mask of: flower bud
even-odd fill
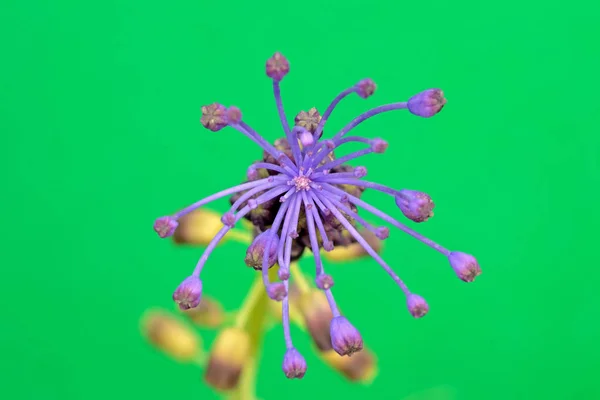
[[[428,194],[416,191],[403,189],[396,195],[395,200],[397,205],[405,216],[415,222],[423,222],[434,215],[433,210],[435,205]]]
[[[295,118],[295,125],[301,127],[305,128],[309,132],[314,134],[319,123],[321,119],[321,117],[318,111],[314,106],[307,112],[302,110]]]
[[[304,148],[305,147],[312,145],[314,143],[314,139],[312,133],[311,133],[307,130],[303,130],[298,136],[298,138]]]
[[[234,214],[231,212],[227,212],[223,214],[221,218],[221,221],[225,226],[234,227],[236,222],[236,218]]]
[[[377,228],[376,228],[374,233],[377,238],[381,240],[384,240],[388,238],[390,232],[388,227],[379,227]]]
[[[218,131],[227,126],[226,108],[222,105],[217,103],[212,104],[207,106],[202,106],[201,111],[202,111],[201,124],[206,128],[214,132]]]
[[[358,330],[343,316],[337,316],[332,319],[330,326],[331,343],[333,348],[338,354],[342,356],[346,355],[350,356],[355,353],[363,349],[363,340]]]
[[[189,276],[179,285],[173,294],[173,299],[179,306],[180,310],[186,310],[191,308],[195,308],[200,303],[202,292],[202,283],[198,276]]]
[[[429,306],[423,297],[412,293],[407,296],[407,306],[411,315],[415,318],[420,318],[426,315],[429,310]]]
[[[288,61],[281,53],[277,52],[271,57],[267,60],[266,65],[266,74],[275,81],[280,81],[289,71],[290,66]]]
[[[286,351],[283,362],[282,367],[286,377],[290,379],[296,378],[301,379],[305,374],[307,367],[306,361],[302,355],[294,348],[291,348]]]
[[[466,282],[473,282],[477,276],[481,275],[481,269],[476,259],[471,255],[465,253],[459,252],[451,252],[448,257],[452,268],[453,268],[457,275],[460,279]]]
[[[177,360],[183,362],[189,362],[194,360],[201,350],[201,339],[186,325],[178,319],[162,311],[148,311],[142,319],[142,332],[149,342],[162,351]]]
[[[365,99],[374,94],[375,91],[377,86],[373,80],[369,78],[360,81],[356,84],[355,88],[356,92],[360,97],[365,98]]]
[[[367,175],[367,168],[363,166],[359,166],[354,169],[354,173],[355,177],[360,178],[361,178]]]
[[[248,248],[246,252],[245,262],[247,266],[252,267],[256,270],[261,270],[263,266],[264,255],[268,245],[269,247],[269,252],[268,267],[271,268],[277,261],[277,249],[279,241],[277,235],[271,232],[271,230],[268,230],[255,237],[252,243]]]
[[[387,149],[388,148],[388,144],[385,140],[378,138],[371,140],[371,147],[375,153],[379,153],[380,154],[384,153]]]
[[[284,283],[280,282],[275,282],[277,283],[272,283],[267,286],[266,289],[268,297],[273,300],[278,301],[282,301],[285,297],[287,294]]]
[[[316,285],[319,289],[323,290],[327,290],[331,288],[334,284],[333,278],[330,275],[322,273],[317,276],[315,280],[316,281]]]
[[[176,230],[178,226],[178,222],[173,218],[169,216],[165,216],[155,220],[154,229],[161,238],[165,238],[173,235]]]
[[[211,328],[217,328],[223,324],[225,317],[223,306],[218,301],[204,295],[202,299],[197,307],[182,311],[193,323],[200,327]]]
[[[223,226],[220,215],[212,210],[202,208],[194,211],[182,217],[179,221],[179,225],[176,230],[173,237],[174,242],[178,244],[197,245],[206,246],[210,242]],[[220,241],[221,245],[224,241]]]
[[[439,112],[443,108],[446,103],[446,99],[444,97],[443,91],[439,89],[428,89],[411,97],[408,102],[408,109],[412,114],[426,118],[431,117]]]
[[[321,354],[327,363],[342,374],[347,379],[352,382],[370,383],[375,377],[377,373],[377,361],[374,355],[369,349],[366,348],[351,357],[343,357],[332,350]]]
[[[312,290],[301,295],[298,302],[299,310],[305,322],[306,327],[315,344],[320,351],[332,350],[330,330],[330,324],[333,316],[325,295],[322,291]]]
[[[237,328],[226,328],[220,332],[215,341],[211,350],[209,359],[204,377],[205,381],[213,388],[224,391],[234,389],[238,383],[244,366],[247,362],[250,356],[250,338],[247,332]]]

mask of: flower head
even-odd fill
[[[201,291],[200,275],[212,252],[242,218],[254,224],[256,239],[247,251],[247,261],[257,270],[270,298],[280,301],[286,349],[294,349],[289,327],[289,279],[294,275],[289,263],[300,257],[307,247],[314,256],[316,285],[325,295],[332,317],[329,330],[331,346],[338,354],[348,355],[363,349],[361,334],[340,313],[332,292],[333,278],[326,273],[321,254],[323,248],[333,260],[339,247],[348,245],[352,256],[369,255],[397,285],[406,297],[409,310],[414,316],[423,316],[428,307],[422,298],[412,294],[407,285],[379,254],[382,240],[389,236],[389,227],[372,225],[362,214],[366,212],[397,228],[449,258],[450,264],[462,280],[472,281],[481,271],[474,258],[463,253],[451,252],[440,245],[416,232],[393,217],[361,199],[364,190],[370,189],[394,198],[403,214],[414,221],[424,221],[432,215],[433,204],[427,195],[411,191],[400,191],[377,183],[364,180],[366,168],[352,166],[358,159],[371,153],[383,154],[389,145],[381,138],[371,139],[349,133],[360,124],[377,115],[395,110],[405,110],[422,117],[431,117],[442,109],[446,102],[440,89],[429,89],[409,99],[373,108],[356,117],[330,138],[324,139],[323,130],[335,107],[352,92],[366,99],[374,94],[376,86],[370,78],[363,80],[341,92],[321,115],[314,109],[297,115],[294,126],[290,126],[283,105],[280,81],[289,73],[289,63],[282,54],[276,53],[266,62],[266,74],[271,78],[276,108],[284,136],[272,144],[248,124],[237,107],[226,108],[217,103],[202,107],[202,125],[213,132],[228,126],[256,144],[262,151],[263,157],[248,168],[246,181],[202,199],[173,215],[159,220],[157,232],[163,237],[175,231],[174,223],[199,208],[217,199],[230,196],[231,207],[222,217],[222,225],[208,244],[193,273],[176,291],[174,298],[182,307],[195,307],[198,303]],[[340,156],[348,143],[361,146],[359,150]],[[277,263],[279,274],[270,274],[269,269]],[[299,364],[289,361],[290,372]],[[266,250],[270,245],[276,249]]]
[[[185,279],[177,288],[173,294],[173,299],[179,306],[181,310],[185,310],[196,307],[200,303],[202,292],[202,283],[198,276],[192,275]]]
[[[341,356],[347,355],[349,356],[363,349],[363,340],[357,329],[343,316],[338,316],[332,319],[330,327],[330,332],[333,349]]]

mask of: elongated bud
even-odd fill
[[[295,348],[291,348],[286,351],[283,362],[282,367],[285,375],[288,379],[292,379],[296,378],[300,379],[304,377],[307,368],[307,364],[304,358]]]
[[[271,268],[277,261],[277,247],[279,241],[277,235],[268,230],[255,237],[252,243],[248,248],[246,253],[245,262],[249,267],[252,267],[257,270],[261,270],[263,266],[263,262],[267,246],[269,246],[269,250],[268,267]]]
[[[295,120],[295,125],[299,126],[304,128],[311,133],[315,133],[317,127],[321,119],[321,116],[316,108],[312,107],[308,112],[302,111],[296,115]]]
[[[173,236],[174,242],[178,244],[207,246],[210,242],[223,226],[220,214],[208,209],[200,208],[186,215],[179,220],[179,224]],[[220,244],[225,241],[222,240]]]
[[[244,366],[250,357],[250,338],[247,332],[236,328],[226,328],[219,333],[210,352],[210,356],[204,377],[205,381],[213,388],[224,391],[233,389],[237,386]]]
[[[412,293],[407,296],[407,306],[411,315],[415,318],[420,318],[426,315],[429,310],[429,306],[423,297]]]
[[[228,125],[226,114],[226,109],[223,105],[216,103],[206,106],[202,106],[201,110],[202,112],[201,123],[205,128],[210,130],[214,132],[218,131],[222,129]]]
[[[276,81],[282,80],[284,76],[288,73],[290,68],[288,60],[280,53],[276,52],[272,57],[267,60],[266,65],[266,74],[271,78]]]
[[[165,216],[157,219],[154,224],[154,229],[161,238],[165,238],[173,235],[176,230],[178,226],[178,222],[173,218],[169,216]]]
[[[223,324],[225,317],[223,306],[216,300],[206,296],[204,296],[197,307],[182,311],[193,323],[200,327],[207,328],[217,328]]]
[[[341,356],[347,355],[349,356],[363,349],[363,340],[358,330],[343,316],[333,317],[330,327],[331,342],[333,349]]]
[[[332,350],[330,330],[330,326],[333,316],[325,295],[322,291],[312,290],[302,294],[298,302],[299,310],[305,322],[306,327],[314,343],[320,351]]]
[[[374,379],[378,371],[376,358],[373,352],[366,348],[351,357],[342,357],[333,350],[323,353],[322,356],[328,364],[342,374],[347,379],[352,382],[369,383]]]
[[[369,78],[360,81],[356,84],[355,89],[357,94],[361,97],[366,99],[367,98],[374,94],[375,91],[377,86],[373,80]]]
[[[433,212],[435,205],[430,196],[424,193],[412,190],[408,190],[404,189],[399,192],[395,198],[396,203],[397,205],[405,216],[415,222],[423,222],[434,215]]]
[[[143,335],[147,338],[150,343],[168,355],[181,362],[189,362],[194,360],[201,351],[201,338],[191,329],[179,319],[172,316],[162,311],[155,310],[146,312],[142,319],[141,327]]]
[[[196,307],[200,303],[202,292],[202,283],[198,276],[189,276],[179,285],[173,294],[173,299],[179,306],[180,310],[185,310]]]
[[[459,252],[451,252],[448,258],[452,267],[460,279],[466,282],[473,282],[477,276],[481,275],[481,269],[476,259],[471,255],[465,253]]]
[[[446,99],[444,97],[443,91],[439,89],[428,89],[411,97],[408,102],[408,109],[412,114],[426,118],[431,117],[439,112],[443,108],[446,103]]]

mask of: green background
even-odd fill
[[[600,372],[597,234],[600,176],[598,7],[581,1],[559,2],[337,1],[118,1],[88,2],[3,0],[0,6],[0,89],[2,249],[0,347],[0,397],[9,399],[218,398],[202,384],[197,368],[177,364],[151,348],[139,335],[139,317],[148,306],[172,307],[170,293],[193,268],[201,249],[178,249],[157,238],[151,227],[155,218],[240,181],[248,164],[259,157],[259,150],[235,131],[208,132],[199,125],[200,106],[215,101],[240,106],[248,122],[271,141],[282,135],[263,63],[275,51],[282,51],[291,62],[291,72],[281,85],[288,116],[317,105],[322,111],[337,93],[367,75],[378,83],[377,95],[365,101],[354,95],[342,103],[330,121],[329,134],[369,107],[400,100],[429,87],[443,87],[449,102],[441,114],[429,120],[403,112],[385,114],[362,125],[356,133],[384,137],[390,145],[386,155],[364,158],[372,181],[429,192],[437,204],[435,217],[418,230],[450,248],[476,254],[484,272],[473,285],[458,281],[442,256],[394,230],[384,255],[414,290],[428,299],[432,312],[422,320],[411,319],[398,288],[372,260],[328,267],[336,280],[336,298],[378,356],[381,372],[373,387],[351,386],[317,360],[306,337],[294,330],[296,342],[309,361],[309,371],[303,381],[287,381],[279,370],[284,347],[280,329],[269,333],[259,377],[259,394],[263,399],[346,398],[402,399],[412,393],[439,387],[434,399],[576,399],[600,399],[597,378]],[[233,309],[239,305],[254,274],[242,264],[243,245],[231,243],[215,252],[204,272],[205,290]],[[366,193],[365,199],[398,215],[392,200],[377,193]],[[227,202],[219,201],[212,208],[223,211]]]

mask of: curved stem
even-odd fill
[[[279,81],[273,79],[273,89],[277,108],[280,119],[294,158],[296,163],[296,165],[300,166],[301,154],[297,137],[293,136],[288,123],[283,106],[282,101],[280,90],[280,86]]]
[[[380,106],[372,109],[362,114],[355,118],[339,132],[335,135],[334,140],[339,139],[361,123],[370,118],[376,115],[386,112],[394,110],[403,109],[407,108],[407,102],[397,102],[399,103],[394,103]]]

